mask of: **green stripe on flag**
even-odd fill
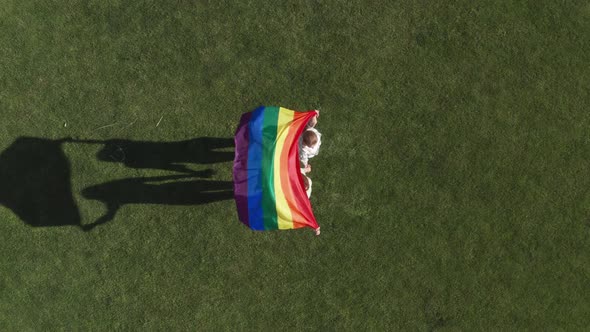
[[[262,197],[263,221],[265,230],[273,230],[278,229],[277,215],[276,210],[276,201],[274,187],[274,156],[276,145],[277,131],[277,127],[279,112],[279,107],[266,107],[264,111],[263,130],[263,140],[262,171],[263,177],[262,189],[263,191]]]

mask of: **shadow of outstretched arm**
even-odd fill
[[[120,207],[118,204],[108,204],[107,207],[107,211],[106,213],[91,224],[83,225],[81,225],[81,229],[86,232],[93,230],[95,227],[106,223],[112,220],[115,216],[117,212]]]
[[[201,164],[211,164],[231,161],[234,157],[234,151],[223,151],[222,149],[231,148],[235,145],[232,138],[199,137],[193,139],[168,142],[136,141],[124,139],[117,139],[101,140],[66,138],[61,142],[84,144],[99,144],[104,146],[97,153],[97,159],[101,161],[121,163],[128,167],[138,169],[158,169],[189,174],[198,176],[198,172],[191,169],[188,165]]]
[[[194,205],[205,204],[223,200],[230,200],[233,196],[233,183],[229,181],[219,181],[201,180],[186,174],[120,179],[88,187],[82,190],[83,197],[103,202],[107,208],[107,212],[93,223],[80,227],[87,232],[97,226],[113,220],[120,207],[129,204],[156,204],[179,205]]]

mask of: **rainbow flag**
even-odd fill
[[[319,228],[306,194],[300,169],[298,140],[308,122],[317,112],[298,112],[280,107],[262,106],[252,112],[243,114],[235,136],[235,157],[233,171],[235,197],[239,220],[254,230],[294,229],[304,227]]]

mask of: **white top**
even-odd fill
[[[321,146],[321,134],[314,128],[308,128],[304,131],[311,131],[315,133],[318,139],[316,144],[312,147],[304,146],[302,137],[300,138],[299,143],[299,153],[300,161],[303,163],[304,167],[308,165],[308,159],[313,157],[319,154],[320,144]]]

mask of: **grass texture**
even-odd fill
[[[1,0],[0,11],[0,151],[8,151],[20,137],[35,137],[42,147],[0,167],[0,192],[12,192],[18,188],[38,188],[40,200],[56,194],[42,179],[56,175],[51,169],[41,178],[16,179],[7,174],[30,168],[43,172],[46,164],[32,157],[49,142],[67,137],[100,141],[123,139],[135,142],[178,142],[198,137],[232,138],[240,115],[260,105],[275,105],[295,109],[322,109],[318,127],[323,134],[321,154],[312,160],[313,206],[323,234],[316,238],[311,230],[254,233],[238,222],[233,200],[222,200],[203,205],[124,204],[111,221],[84,233],[78,226],[30,227],[5,202],[0,207],[0,330],[355,330],[581,330],[590,326],[590,184],[586,174],[590,157],[590,4],[586,1],[280,1],[100,0],[29,1]],[[104,203],[84,197],[83,189],[121,179],[175,175],[174,171],[130,166],[96,159],[104,144],[61,142],[62,169],[82,224],[90,224],[106,212]],[[231,160],[212,164],[184,163],[189,169],[215,171],[209,181],[231,181]],[[35,201],[20,208],[35,214]]]

